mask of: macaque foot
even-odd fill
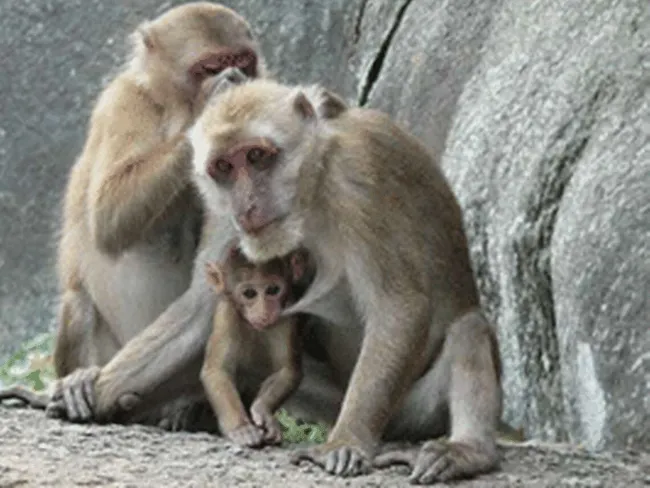
[[[489,447],[477,442],[455,442],[435,440],[426,442],[418,452],[403,452],[399,451],[391,452],[377,456],[374,463],[375,467],[382,468],[400,464],[407,464],[412,470],[409,479],[410,483],[422,485],[467,478],[490,471],[498,465],[498,455],[495,446]]]
[[[225,434],[226,437],[231,441],[241,446],[250,447],[259,447],[265,444],[264,437],[264,431],[255,425],[253,424],[244,424]]]
[[[87,422],[93,417],[95,404],[95,395],[94,384],[100,372],[100,368],[96,366],[87,368],[79,369],[57,381],[51,398],[46,408],[46,415],[51,418],[64,418],[73,422]]]
[[[323,445],[302,449],[298,449],[291,457],[290,463],[297,465],[302,461],[308,461],[319,466],[329,473],[335,475],[343,477],[350,477],[357,476],[369,473],[371,469],[371,462],[368,456],[358,447],[329,442]]]
[[[264,432],[264,442],[267,444],[279,444],[282,440],[282,432],[280,424],[273,414],[267,409],[253,405],[251,409],[251,417],[254,424]]]

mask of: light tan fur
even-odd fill
[[[110,385],[114,381],[111,371],[122,370],[121,364],[131,362],[131,354],[115,355],[134,339],[136,346],[156,351],[155,341],[149,339],[148,326],[188,289],[201,232],[203,216],[202,203],[190,178],[190,149],[184,134],[213,94],[216,73],[231,63],[240,63],[254,52],[257,58],[254,75],[264,75],[265,68],[247,22],[235,12],[218,4],[207,2],[192,2],[171,9],[151,21],[143,22],[130,37],[133,45],[130,59],[99,96],[90,117],[86,141],[79,157],[71,169],[65,195],[57,266],[61,291],[61,300],[54,362],[59,381],[48,411],[51,415],[64,415],[73,420],[88,420],[94,412],[99,418],[109,416],[117,407],[93,395],[94,381]],[[180,357],[183,367],[160,368],[146,372],[148,390],[154,390],[167,379],[175,383],[188,376],[193,378],[191,392],[180,385],[160,390],[162,404],[202,391],[197,374],[200,363],[190,364]],[[126,420],[148,417],[143,412],[127,412]],[[158,417],[177,414],[165,405]],[[189,354],[181,346],[175,354]],[[193,403],[181,401],[184,407]]]
[[[351,476],[367,471],[382,439],[425,440],[449,432],[449,443],[428,440],[415,460],[391,452],[375,460],[377,465],[405,462],[413,466],[411,481],[425,483],[471,476],[494,468],[498,462],[494,436],[501,410],[500,366],[495,334],[481,311],[464,234],[460,208],[438,165],[418,142],[377,111],[347,108],[339,98],[318,87],[289,87],[257,80],[229,90],[208,101],[205,111],[189,131],[194,157],[194,176],[204,198],[206,216],[190,287],[141,334],[134,336],[100,371],[85,370],[98,376],[83,403],[92,419],[122,412],[132,416],[135,408],[180,395],[184,381],[191,386],[199,369],[217,301],[204,275],[205,265],[219,257],[236,236],[249,260],[260,262],[304,245],[315,259],[317,274],[306,295],[284,313],[305,312],[319,316],[311,325],[303,359],[304,378],[296,392],[284,403],[290,412],[335,423],[326,445],[298,452],[293,460],[309,459],[336,475]],[[270,175],[230,181],[238,188],[227,190],[208,177],[207,170],[239,140],[261,137],[271,140],[281,151]],[[253,234],[244,232],[237,218],[254,208],[275,216],[276,220]]]

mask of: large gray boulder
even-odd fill
[[[270,70],[283,81],[324,83],[355,103],[382,109],[420,137],[438,155],[464,209],[474,265],[486,310],[498,329],[504,363],[505,418],[534,437],[580,442],[591,448],[650,445],[650,215],[650,11],[646,0],[612,0],[523,2],[516,0],[337,0],[307,3],[296,0],[267,3],[238,0],[224,2],[249,18],[261,40]],[[54,250],[60,200],[68,170],[80,149],[91,104],[102,84],[124,57],[124,36],[141,20],[180,2],[145,0],[136,3],[69,0],[30,1],[8,0],[0,4],[0,51],[6,69],[0,74],[3,98],[0,113],[0,360],[25,339],[52,327],[55,308]]]
[[[646,1],[602,2],[506,2],[493,17],[490,35],[483,46],[483,54],[459,100],[443,163],[465,209],[475,265],[487,304],[498,327],[505,367],[506,416],[533,435],[581,442],[590,447],[637,445],[650,446],[650,251],[650,128],[648,124],[650,96],[650,12]]]

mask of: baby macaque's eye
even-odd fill
[[[254,299],[257,295],[257,293],[255,289],[251,288],[247,288],[242,293],[245,298],[250,299]]]
[[[279,294],[281,290],[280,286],[276,285],[271,285],[266,288],[266,294],[270,296],[274,296]]]

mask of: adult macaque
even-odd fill
[[[189,133],[198,183],[212,216],[223,216],[213,231],[238,235],[242,251],[252,262],[264,262],[303,245],[316,260],[317,276],[303,298],[282,313],[310,312],[333,324],[322,328],[318,337],[326,347],[333,370],[347,388],[338,418],[325,445],[298,451],[292,461],[308,460],[339,476],[357,475],[368,470],[382,438],[418,440],[451,431],[449,442],[427,441],[413,463],[412,482],[423,483],[471,476],[494,468],[498,462],[495,435],[501,411],[500,361],[495,335],[482,313],[468,253],[459,205],[438,165],[417,140],[397,127],[388,117],[376,111],[348,108],[338,97],[317,86],[293,87],[258,79],[227,90],[209,105]],[[410,461],[399,454],[388,454],[376,460],[379,465]],[[222,236],[215,239],[213,251],[220,248]]]
[[[213,331],[207,346],[201,377],[207,396],[218,419],[221,433],[235,443],[251,447],[282,442],[282,434],[279,424],[273,413],[296,389],[302,377],[301,354],[297,316],[280,317],[282,310],[295,300],[293,285],[301,279],[307,262],[300,251],[295,252],[288,258],[276,258],[264,263],[254,264],[249,262],[235,245],[222,263],[208,263],[207,269],[208,277],[216,293],[222,297],[217,306],[213,322]],[[255,398],[248,413],[242,398]]]
[[[124,420],[153,422],[183,428],[183,416],[203,395],[198,375],[200,360],[195,352],[204,346],[210,327],[192,329],[191,338],[175,340],[182,330],[170,327],[163,336],[147,327],[189,288],[203,219],[202,203],[190,178],[190,150],[184,135],[224,77],[231,78],[235,67],[248,77],[264,75],[264,64],[246,21],[232,10],[210,2],[194,2],[172,8],[154,20],[142,23],[132,35],[133,47],[128,63],[99,96],[90,119],[85,148],[71,170],[66,191],[58,261],[61,295],[59,325],[54,356],[55,369],[59,378],[47,413],[78,421],[111,416],[118,409]],[[129,378],[135,370],[145,379],[146,389],[137,389],[138,396],[155,390],[163,395],[134,410],[136,398],[123,399],[127,410],[94,395],[94,383],[98,378],[105,396],[118,384],[129,385],[129,379],[115,377],[115,370]],[[194,309],[207,323],[216,298],[210,296]],[[148,364],[132,360],[134,352],[157,358]],[[157,354],[172,341],[174,345],[171,354]],[[156,388],[168,379],[164,389]]]

